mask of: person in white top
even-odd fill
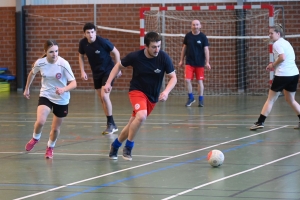
[[[78,86],[69,63],[64,59],[58,55],[58,43],[54,40],[47,40],[44,45],[44,49],[45,53],[43,57],[39,59],[34,63],[33,67],[28,76],[23,96],[28,99],[30,98],[30,86],[36,75],[39,71],[42,77],[37,111],[37,119],[34,125],[33,138],[26,144],[25,149],[27,151],[31,151],[40,139],[43,127],[52,109],[53,113],[53,119],[49,138],[46,149],[45,158],[49,159],[53,159],[53,149],[60,133],[60,128],[62,124],[64,117],[66,117],[68,113],[68,106],[70,98],[70,90],[74,89]]]
[[[297,115],[300,120],[300,106],[296,100],[295,102],[295,93],[296,93],[299,76],[299,71],[296,65],[295,60],[295,56],[294,49],[288,41],[283,38],[283,30],[281,25],[277,25],[269,28],[269,35],[270,39],[274,42],[273,45],[274,62],[269,64],[266,68],[266,70],[275,70],[275,75],[271,87],[269,91],[268,97],[263,107],[260,115],[257,122],[249,130],[256,130],[264,127],[264,123],[280,93],[283,91],[286,102],[290,105]],[[300,127],[300,121],[299,121],[298,125],[294,128],[299,129]]]

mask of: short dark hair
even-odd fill
[[[84,33],[87,29],[88,30],[92,29],[96,30],[96,26],[94,24],[90,23],[86,23],[83,28]]]
[[[145,35],[144,40],[144,44],[147,46],[151,45],[150,44],[150,42],[157,42],[162,40],[161,36],[156,32],[149,32]]]

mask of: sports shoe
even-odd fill
[[[250,130],[254,130],[263,128],[264,127],[264,123],[260,122],[256,122],[255,124],[254,122],[254,125],[250,127]]]
[[[300,121],[296,127],[293,128],[296,129],[300,129]]]
[[[45,158],[50,159],[54,158],[53,157],[53,147],[48,147],[47,145],[45,156]]]
[[[192,104],[192,103],[196,102],[195,101],[194,97],[193,99],[188,98],[187,103],[185,105],[186,107],[190,107]]]
[[[25,150],[27,151],[31,151],[34,147],[36,143],[37,144],[39,140],[32,138],[25,146]]]
[[[117,156],[118,152],[118,148],[115,148],[115,147],[111,145],[109,154],[109,158],[112,160],[117,160],[118,158],[118,154]]]
[[[123,159],[130,161],[132,160],[131,151],[132,149],[128,147],[125,146],[123,149],[123,156],[122,154]]]
[[[117,131],[118,131],[118,129],[116,125],[109,123],[108,122],[106,130],[105,130],[101,133],[104,135],[108,135],[113,133]]]
[[[203,101],[199,101],[198,107],[204,107],[204,105]]]

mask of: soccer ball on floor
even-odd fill
[[[207,160],[210,165],[214,167],[218,167],[222,165],[224,161],[224,157],[225,158],[223,153],[219,150],[212,150],[208,153],[207,158]]]

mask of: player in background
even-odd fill
[[[26,151],[31,151],[38,142],[40,140],[43,128],[48,116],[52,110],[54,115],[53,117],[50,134],[46,150],[45,157],[49,159],[53,159],[53,149],[60,133],[60,128],[62,124],[64,117],[66,117],[68,113],[68,106],[70,98],[70,90],[75,89],[77,85],[74,75],[68,62],[58,55],[58,43],[54,40],[47,40],[44,45],[45,55],[34,63],[33,67],[28,76],[23,96],[28,99],[30,98],[30,86],[36,75],[39,71],[42,77],[41,82],[41,86],[37,110],[37,119],[34,125],[33,137],[25,146]]]
[[[283,32],[281,25],[277,25],[269,28],[269,35],[270,39],[274,42],[273,45],[274,62],[269,64],[266,68],[266,70],[275,70],[275,75],[270,89],[269,90],[268,97],[263,107],[260,115],[257,122],[249,130],[254,130],[259,129],[264,127],[264,123],[280,93],[283,91],[285,99],[295,112],[300,120],[300,107],[297,101],[295,101],[295,95],[299,78],[299,71],[296,65],[295,60],[295,53],[293,48],[289,42],[282,37],[284,37]],[[296,128],[299,129],[300,127],[300,121]]]
[[[84,69],[84,55],[86,55],[88,59],[92,72],[93,77],[94,87],[101,101],[103,109],[107,119],[107,128],[101,133],[104,135],[111,134],[119,130],[118,129],[114,121],[112,110],[112,104],[110,98],[110,92],[104,92],[103,88],[111,71],[114,66],[114,63],[110,54],[112,53],[114,56],[115,64],[120,60],[120,56],[119,52],[113,44],[109,40],[96,35],[96,28],[94,24],[90,23],[86,23],[83,28],[84,38],[80,40],[79,45],[79,64],[81,72],[81,76],[82,80],[88,80],[88,77]],[[120,71],[117,77],[122,76]],[[113,80],[112,83],[113,86]]]
[[[134,139],[140,128],[152,111],[158,101],[166,101],[170,92],[177,83],[177,79],[173,64],[169,56],[165,52],[160,51],[161,45],[161,36],[155,32],[148,32],[144,37],[145,48],[141,50],[130,53],[114,66],[113,70],[111,72],[104,89],[106,92],[110,92],[112,80],[116,77],[120,70],[125,67],[132,66],[133,69],[132,78],[130,82],[129,95],[130,102],[131,102],[133,111],[128,123],[123,129],[120,134],[111,145],[109,156],[109,158],[114,160],[118,159],[118,149],[126,139],[126,142],[123,151],[123,158],[126,160],[132,160],[131,152],[134,146]],[[165,73],[169,79],[169,80],[164,90],[160,93],[163,80]]]
[[[183,45],[180,58],[179,66],[182,66],[184,61],[184,57],[186,57],[185,70],[185,76],[186,84],[188,92],[188,98],[187,102],[184,106],[190,107],[195,101],[193,93],[192,82],[195,74],[198,85],[198,95],[199,93],[198,101],[199,99],[198,107],[204,107],[204,86],[203,82],[204,78],[204,67],[206,67],[209,71],[211,68],[209,61],[209,43],[206,35],[201,32],[201,24],[199,20],[193,20],[191,26],[191,31],[186,34],[184,38]]]

